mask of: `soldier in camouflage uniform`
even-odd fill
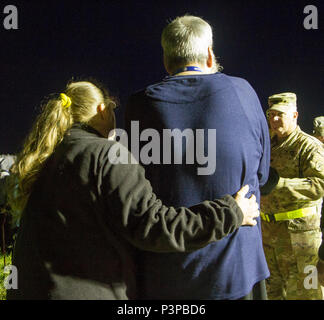
[[[321,117],[316,117],[313,122],[313,133],[314,137],[315,137],[323,143],[324,143],[324,116],[319,116]]]
[[[276,300],[282,299],[293,300],[323,299],[321,286],[317,285],[315,289],[304,286],[304,280],[308,275],[307,266],[315,267],[318,261],[318,250],[321,244],[320,215],[322,200],[324,193],[324,149],[318,140],[302,131],[297,124],[298,113],[296,103],[297,99],[294,93],[283,93],[271,96],[268,100],[269,104],[267,115],[269,123],[271,139],[271,167],[276,169],[280,177],[277,185],[269,195],[262,196],[261,203],[262,228],[265,253],[271,274],[267,282],[268,298]]]
[[[324,144],[324,116],[319,116],[321,117],[316,117],[313,122],[313,136],[315,137],[319,140]],[[322,207],[321,223],[322,237],[322,244],[319,251],[319,255],[320,257],[324,257],[324,209],[324,204],[323,202]],[[324,285],[324,262],[320,258],[317,267],[318,274],[319,280],[322,285]]]

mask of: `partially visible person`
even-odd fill
[[[269,194],[261,197],[261,208],[263,244],[271,276],[267,281],[267,290],[269,299],[274,300],[286,299],[290,300],[323,299],[322,290],[318,284],[315,289],[304,285],[307,272],[305,268],[311,266],[315,267],[319,259],[324,259],[323,251],[318,258],[318,252],[321,242],[321,234],[320,223],[322,199],[324,192],[324,154],[322,145],[318,140],[302,131],[298,125],[297,96],[293,93],[288,92],[273,95],[268,98],[269,107],[267,113],[271,137],[271,165],[278,173],[280,177],[276,186]]]
[[[16,155],[6,154],[1,154],[0,157],[0,229],[1,229],[0,233],[1,235],[0,240],[2,244],[1,248],[5,258],[7,252],[12,249],[13,244],[14,240],[14,236],[17,228],[12,226],[10,210],[7,205],[7,198],[8,178],[10,174],[10,169],[14,163],[16,159]]]
[[[160,252],[195,250],[231,234],[242,225],[255,225],[258,214],[258,206],[254,197],[246,198],[249,187],[243,187],[235,198],[229,195],[214,201],[209,201],[187,208],[166,207],[154,194],[141,166],[133,162],[131,153],[109,137],[115,126],[114,108],[116,104],[106,90],[89,82],[69,82],[64,93],[51,96],[36,121],[12,169],[12,184],[8,202],[20,224],[12,262],[18,270],[18,289],[7,290],[7,299],[14,299],[118,299],[137,298],[135,281],[136,267],[133,260],[135,246],[142,249]],[[121,161],[116,161],[118,153]]]
[[[313,121],[313,136],[315,137],[323,143],[324,143],[324,116],[319,116],[321,117],[316,117]]]
[[[320,282],[323,287],[324,285],[324,234],[324,203],[322,203],[321,218],[322,241],[322,244],[319,250],[319,256],[323,258],[319,260],[317,267]],[[313,122],[313,136],[315,137],[323,143],[324,143],[324,116],[319,116],[321,117],[316,117]]]
[[[16,159],[16,157],[15,155],[7,154],[1,154],[0,157],[0,178],[2,178],[9,175],[10,173],[9,171]]]
[[[141,157],[147,176],[158,195],[168,205],[177,206],[182,203],[189,206],[206,199],[212,199],[232,192],[241,184],[248,184],[259,201],[260,189],[268,179],[270,156],[270,141],[267,123],[256,92],[246,80],[221,73],[221,69],[213,52],[213,35],[211,26],[204,20],[199,17],[187,15],[173,19],[163,30],[161,37],[164,67],[170,76],[135,93],[130,97],[126,110],[126,128],[131,141],[136,139],[137,133],[132,129],[134,124],[138,123],[139,131],[143,137],[152,129],[164,139],[157,148],[160,152],[158,161],[149,161]],[[139,261],[140,265],[141,299],[180,299],[184,300],[201,299],[225,300],[244,299],[266,299],[265,284],[264,279],[270,276],[263,251],[260,220],[256,226],[252,228],[241,228],[227,237],[196,252],[156,254],[152,252],[142,252]],[[202,166],[205,155],[210,160]],[[189,158],[194,152],[201,157]],[[164,146],[172,146],[171,152]],[[147,146],[140,145],[142,151]],[[145,73],[150,71],[144,67]],[[216,136],[209,135],[214,132]]]
[[[1,154],[0,157],[0,206],[3,207],[6,203],[7,196],[6,191],[6,187],[5,187],[7,179],[7,178],[10,174],[10,169],[14,163],[16,159],[16,156],[8,154]]]

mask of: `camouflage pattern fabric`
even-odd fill
[[[284,112],[289,111],[287,110],[293,111],[297,111],[297,97],[295,93],[287,92],[285,93],[275,94],[269,97],[268,100],[269,109],[266,111],[273,110]]]
[[[321,214],[321,221],[320,226],[322,233],[322,243],[324,247],[323,241],[324,239],[324,197],[323,200]],[[322,128],[320,129],[324,130],[324,117],[319,117],[321,118],[320,121]],[[322,141],[323,146],[324,148],[324,145]],[[324,133],[323,131],[323,135],[324,137]],[[316,119],[318,119],[317,117]],[[323,257],[322,258],[323,260]]]
[[[288,222],[266,222],[262,221],[262,230],[264,238],[264,249],[271,276],[266,281],[268,299],[273,300],[323,300],[321,288],[318,284],[317,289],[308,289],[304,285],[305,278],[309,274],[306,272],[308,266],[316,266],[318,259],[318,248],[321,243],[321,232],[314,230],[299,232],[290,232],[287,227]]]
[[[313,134],[316,135],[320,136],[324,136],[324,116],[319,116],[321,117],[316,117],[313,121]]]
[[[303,284],[307,275],[304,271],[307,266],[316,266],[318,258],[318,249],[321,243],[320,216],[322,200],[324,193],[324,150],[322,144],[315,138],[303,132],[298,128],[281,142],[276,141],[276,137],[272,139],[271,167],[275,168],[280,176],[278,184],[270,194],[261,198],[261,211],[268,214],[295,210],[301,208],[316,207],[316,213],[309,216],[285,221],[271,222],[262,221],[262,226],[264,249],[271,275],[267,282],[268,297],[275,300],[284,299],[304,300],[313,299],[323,300],[322,290],[320,286],[316,289],[306,289]]]

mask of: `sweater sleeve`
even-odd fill
[[[145,177],[144,168],[137,164],[132,156],[124,147],[116,143],[115,147],[120,148],[118,154],[124,154],[124,159],[119,159],[119,163],[113,164],[107,160],[102,171],[101,189],[101,195],[108,211],[103,220],[116,232],[124,237],[135,246],[143,250],[159,252],[177,252],[190,251],[204,247],[211,242],[219,240],[233,232],[242,225],[243,213],[232,197],[228,195],[215,201],[205,201],[190,208],[177,208],[165,206],[154,194],[150,183]],[[107,158],[112,160],[111,153]]]

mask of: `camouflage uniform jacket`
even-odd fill
[[[305,133],[298,127],[283,141],[278,144],[276,137],[272,138],[271,145],[271,166],[275,168],[278,172],[280,177],[278,184],[269,195],[261,197],[261,211],[268,214],[290,211],[302,208],[312,207],[316,206],[318,209],[318,215],[290,220],[288,224],[288,229],[295,230],[311,230],[319,228],[320,211],[323,195],[324,197],[324,149],[321,143],[315,138]]]

